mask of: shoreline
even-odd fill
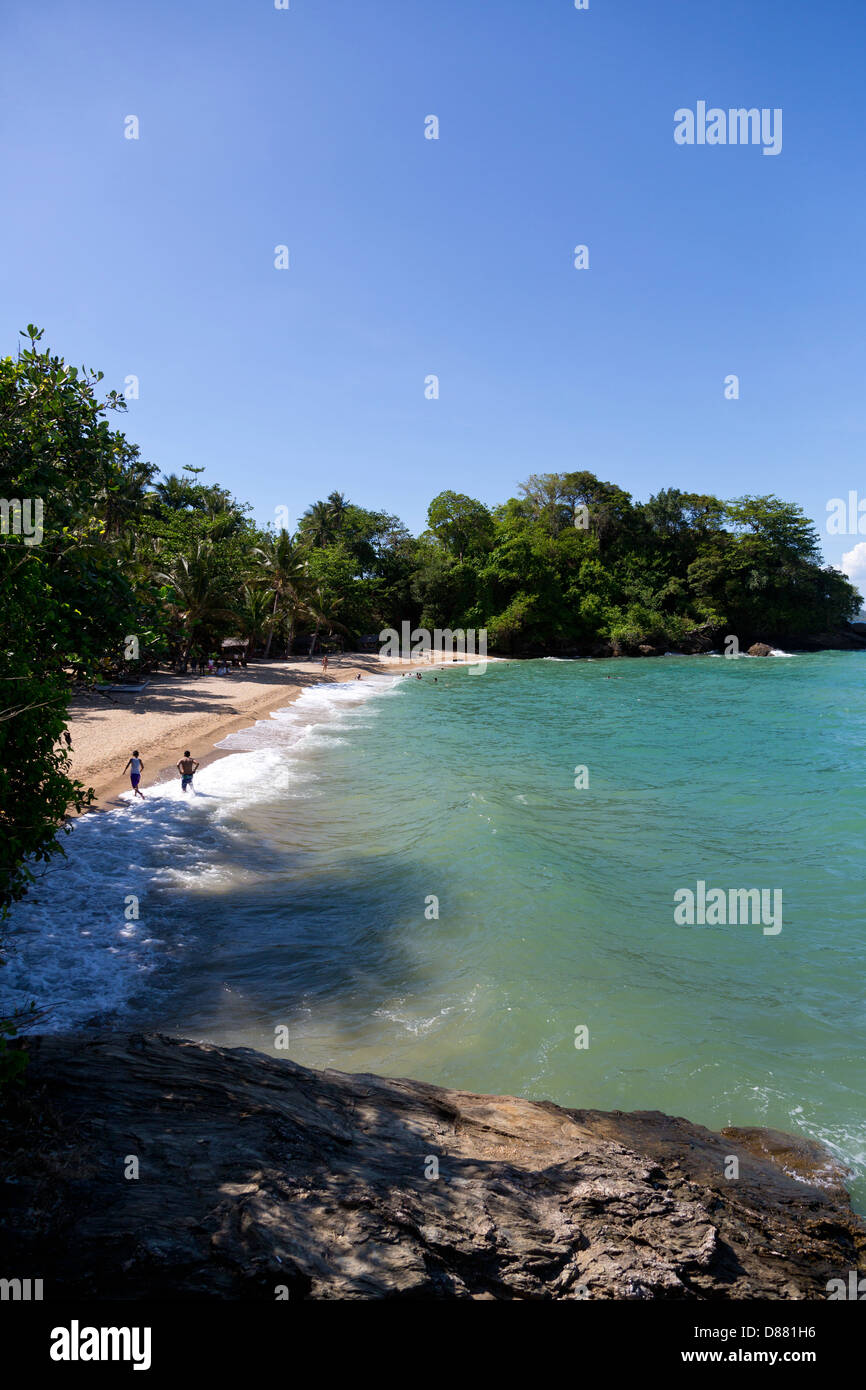
[[[366,677],[478,664],[478,655],[440,655],[439,660],[382,656],[374,652],[330,656],[327,674],[321,671],[321,659],[289,658],[257,659],[245,669],[230,669],[228,676],[179,674],[158,671],[149,675],[146,689],[134,693],[89,691],[70,702],[66,727],[72,739],[69,775],[95,791],[95,800],[80,813],[67,811],[71,822],[79,815],[128,807],[129,777],[122,770],[134,747],[139,747],[144,766],[141,787],[146,799],[147,788],[178,777],[176,764],[187,746],[202,768],[239,750],[216,747],[228,737],[293,704],[307,688]],[[538,659],[487,655],[483,660],[495,664]],[[708,652],[671,652],[667,655],[713,655]],[[567,656],[546,659],[566,661],[594,658]]]
[[[295,662],[261,663],[259,667],[236,673],[236,678],[216,678],[216,685],[223,690],[229,687],[224,707],[241,703],[237,698],[246,678],[257,673],[260,677],[255,693],[244,700],[242,712],[227,716],[222,711],[215,715],[213,710],[197,711],[194,718],[206,721],[207,733],[201,737],[216,742],[237,730],[250,727],[257,718],[267,721],[268,713],[280,708],[290,708],[305,688],[325,690],[326,686],[351,680],[360,668],[365,676],[382,675],[400,678],[420,668],[425,675],[449,663],[382,661],[373,656],[347,655],[341,659],[331,658],[328,673],[322,674],[318,663]],[[131,711],[126,702],[139,704],[140,712],[135,718],[144,717],[141,711],[153,703],[154,685],[136,697],[120,696],[111,703],[99,701],[105,713],[102,723],[128,721]],[[167,761],[166,773],[173,779],[175,775],[172,763],[173,743],[154,744],[150,755],[143,749],[149,776],[144,790],[162,777],[162,761]],[[156,680],[161,688],[182,685],[190,690],[190,695],[207,697],[211,681],[207,678],[174,678],[167,676]],[[207,765],[238,750],[212,747],[201,756],[202,766]],[[135,815],[118,819],[115,825],[124,830]],[[92,809],[111,809],[113,804],[104,800],[102,804],[97,803]],[[415,1075],[415,1071],[407,1065],[400,1075]],[[653,1098],[639,1097],[639,1104],[653,1103]],[[129,802],[115,801],[113,806],[128,808]],[[87,713],[93,713],[93,699],[85,707]],[[695,1113],[691,1106],[683,1109],[688,1116]],[[161,695],[157,686],[156,705],[160,703]],[[379,1072],[381,1063],[369,1068]],[[99,828],[91,825],[91,829],[99,835]],[[600,1103],[610,1104],[606,1095]],[[747,1112],[743,1124],[752,1118]],[[438,1069],[434,1080],[440,1081]],[[195,750],[195,744],[191,738],[190,746]],[[145,807],[144,820],[149,819]],[[346,1065],[340,1061],[330,1065]],[[171,715],[175,719],[187,716]]]
[[[293,704],[307,688],[374,676],[395,676],[417,670],[435,670],[456,664],[475,664],[479,658],[471,655],[436,662],[382,657],[375,653],[349,653],[329,658],[329,671],[321,672],[321,661],[298,658],[258,661],[227,676],[153,674],[146,689],[135,693],[111,692],[112,698],[90,692],[71,703],[66,726],[73,742],[70,775],[95,791],[95,801],[80,814],[121,809],[130,804],[121,794],[130,791],[130,781],[122,769],[134,747],[140,750],[144,768],[141,787],[146,799],[148,788],[177,777],[176,763],[187,746],[202,768],[237,751],[216,747],[226,738]],[[207,744],[206,751],[196,753],[196,745]]]

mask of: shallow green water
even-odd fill
[[[166,1002],[173,1023],[219,1040],[272,1048],[277,1023],[290,1026],[290,1055],[304,1063],[409,1075],[459,1087],[543,1097],[571,1106],[658,1108],[713,1126],[761,1122],[831,1140],[864,1178],[866,1063],[862,859],[866,822],[861,776],[866,735],[866,656],[830,653],[763,660],[669,658],[650,661],[517,663],[402,681],[395,690],[325,724],[291,755],[287,794],[250,805],[243,811],[246,882],[221,884],[207,961],[188,959]],[[710,887],[781,889],[782,931],[766,935],[760,925],[677,926],[673,893],[700,880]],[[574,788],[577,765],[587,766],[589,786]],[[579,1026],[588,1028],[589,1047],[574,1046]]]
[[[79,822],[65,867],[55,869],[15,918],[20,953],[3,974],[50,1005],[56,1027],[119,1016],[193,1036],[273,1052],[278,1028],[289,1027],[288,1055],[305,1064],[410,1076],[464,1088],[548,1098],[572,1107],[659,1108],[711,1126],[765,1124],[824,1138],[857,1170],[857,1205],[866,1208],[866,1021],[862,874],[866,654],[827,653],[765,660],[708,658],[491,664],[482,676],[451,668],[438,677],[317,687],[287,713],[232,741],[248,751],[202,770],[196,800],[182,799],[175,784],[129,810]],[[782,890],[782,930],[773,936],[756,925],[680,926],[674,920],[674,893],[702,880],[710,887]],[[141,921],[125,922],[119,908],[128,893],[141,895]],[[589,786],[574,788],[577,765],[588,768]],[[580,1027],[588,1029],[588,1048],[574,1046]]]

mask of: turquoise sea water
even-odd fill
[[[112,1018],[275,1053],[276,1029],[289,1028],[288,1055],[304,1064],[409,1076],[480,1091],[511,1093],[580,1107],[662,1109],[708,1125],[765,1124],[822,1138],[856,1169],[856,1204],[866,1207],[866,1023],[862,862],[866,816],[862,773],[866,736],[866,654],[824,653],[762,660],[709,658],[489,664],[483,675],[452,668],[438,674],[317,688],[286,713],[233,740],[245,753],[205,768],[195,803],[181,802],[176,786],[125,813],[87,818],[75,830],[70,857],[14,915],[20,953],[8,966],[7,985],[51,997],[56,1027]],[[781,889],[782,931],[770,936],[757,925],[678,926],[673,893],[700,880],[709,887]],[[123,919],[127,894],[141,897],[140,919]],[[588,768],[589,786],[574,788],[578,765]],[[589,1047],[574,1046],[579,1027],[588,1028]]]

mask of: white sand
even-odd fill
[[[223,676],[150,675],[150,683],[142,693],[90,694],[75,701],[70,709],[68,727],[72,740],[71,774],[96,792],[98,807],[118,806],[118,794],[131,786],[123,768],[135,747],[143,760],[142,790],[176,773],[176,763],[187,747],[203,764],[225,754],[225,750],[214,750],[215,743],[294,701],[305,687],[326,681],[345,681],[362,675],[378,675],[430,665],[429,661],[404,662],[369,653],[329,657],[328,673],[322,672],[321,659],[302,660],[257,661]]]

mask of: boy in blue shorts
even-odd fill
[[[183,756],[176,765],[181,777],[181,788],[184,793],[192,786],[193,776],[199,765],[198,761],[191,757],[190,751],[186,750]]]

